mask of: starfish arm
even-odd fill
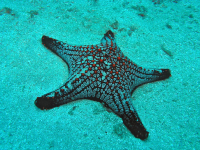
[[[89,80],[85,74],[81,73],[80,74],[80,69],[78,73],[78,71],[73,75],[70,76],[65,84],[58,89],[49,93],[46,94],[40,97],[37,97],[36,101],[35,99],[35,104],[38,108],[43,109],[49,109],[60,106],[61,105],[66,104],[72,101],[83,98],[91,97],[92,90],[90,85],[92,81]]]
[[[143,140],[147,139],[149,132],[147,131],[146,130],[139,117],[136,111],[130,101],[130,99],[126,101],[126,104],[124,104],[125,109],[126,108],[123,115],[121,117],[123,121],[123,122],[125,125],[136,138],[141,138],[139,139]]]
[[[113,32],[109,30],[110,31],[106,32],[107,33],[103,35],[105,36],[101,39],[101,45],[105,47],[116,47],[117,45],[116,46],[116,41],[114,37],[114,33]]]
[[[41,97],[37,97],[37,99],[35,101],[35,105],[39,108],[43,110],[44,109],[49,109],[60,106],[61,105],[69,102],[72,101],[71,95],[72,89],[64,85],[65,86],[63,86],[56,90],[46,94]]]
[[[61,58],[67,63],[69,67],[69,71],[73,70],[75,66],[74,65],[73,63],[78,59],[80,55],[80,51],[77,50],[76,46],[67,45],[67,44],[57,40],[49,37],[47,36],[43,36],[42,39],[42,44],[53,52]]]
[[[108,108],[109,108],[116,114],[120,117],[122,118],[124,124],[136,138],[141,138],[139,139],[145,140],[148,136],[149,132],[147,132],[140,119],[138,115],[131,102],[131,98],[127,98],[123,95],[119,96],[116,96],[112,99],[110,99],[104,102]],[[112,95],[111,97],[108,98],[112,98]]]
[[[137,87],[143,84],[156,81],[163,80],[169,78],[171,76],[170,71],[169,69],[142,69],[140,66],[139,69],[135,72],[134,73],[134,78],[133,76],[134,82],[134,86]]]

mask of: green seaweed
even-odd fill
[[[120,22],[116,21],[110,25],[113,29],[118,29],[119,23]]]
[[[12,9],[7,7],[3,7],[0,11],[0,15],[6,14],[10,14],[11,16],[15,16],[15,14],[14,14]]]
[[[35,17],[34,16],[39,14],[38,11],[31,10],[29,13],[31,18]]]
[[[125,31],[127,30],[124,28],[120,28],[118,31],[120,32]]]
[[[115,124],[117,125],[113,125],[113,133],[117,135],[118,137],[122,139],[125,135],[122,133],[124,133],[123,130],[124,130],[122,124]]]
[[[138,12],[138,14],[137,12],[138,16],[145,18],[147,15],[147,8],[143,6],[135,5],[137,6],[132,6],[130,7]]]
[[[171,25],[167,23],[166,26],[168,29],[172,29],[172,26]]]
[[[194,18],[193,14],[191,14],[190,13],[189,18]]]
[[[141,13],[147,13],[147,8],[143,6],[135,5],[137,6],[131,6],[132,9],[136,10]]]
[[[10,14],[11,14],[12,11],[13,10],[7,7],[2,8],[4,9],[5,13]]]
[[[78,107],[76,106],[72,106],[74,107],[70,109],[68,113],[69,115],[73,115],[74,114],[74,110]]]
[[[133,25],[134,26],[131,26],[129,27],[132,32],[133,30],[133,33],[136,29],[137,31],[137,27]]]
[[[161,45],[162,52],[163,50],[166,54],[172,58],[173,56],[172,52],[168,50],[164,47],[164,44]]]

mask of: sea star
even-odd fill
[[[169,69],[146,69],[139,67],[133,62],[125,56],[116,43],[113,32],[109,30],[102,39],[100,44],[96,45],[76,46],[72,46],[57,40],[44,36],[42,38],[42,44],[52,51],[64,60],[68,64],[69,68],[69,76],[67,82],[63,86],[56,90],[39,97],[35,101],[35,105],[41,109],[50,109],[67,103],[73,101],[81,99],[89,99],[97,101],[102,103],[120,117],[122,118],[124,124],[131,132],[134,136],[143,140],[147,138],[149,133],[145,128],[142,123],[136,111],[132,105],[131,100],[131,95],[135,88],[145,83],[161,80],[171,77]]]

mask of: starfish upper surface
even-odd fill
[[[58,89],[52,92],[46,94],[41,97],[38,97],[35,101],[35,105],[41,109],[50,109],[67,103],[73,101],[80,99],[89,99],[101,102],[107,107],[111,109],[117,115],[122,118],[123,122],[126,126],[131,132],[134,136],[143,140],[148,137],[149,132],[147,132],[131,102],[131,95],[135,88],[141,85],[146,83],[165,79],[170,77],[170,73],[169,69],[146,69],[139,67],[122,53],[122,52],[116,43],[113,32],[109,30],[102,39],[100,44],[94,45],[75,46],[69,45],[60,41],[44,36],[42,38],[42,44],[52,51],[64,60],[68,64],[69,68],[69,76],[66,83]]]

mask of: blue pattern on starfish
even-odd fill
[[[132,133],[134,136],[143,140],[147,138],[149,133],[144,127],[136,111],[132,105],[131,100],[131,95],[135,88],[145,83],[161,80],[165,79],[170,77],[170,73],[169,69],[146,69],[139,67],[133,62],[125,56],[117,45],[114,36],[113,32],[109,30],[102,39],[100,44],[96,45],[75,46],[69,45],[60,41],[44,36],[42,38],[42,42],[47,48],[51,50],[60,57],[68,64],[69,68],[69,76],[67,82],[63,86],[58,89],[54,91],[37,98],[34,104],[41,109],[49,109],[80,99],[89,99],[101,102],[107,107],[111,109],[117,115],[122,118],[123,122],[126,126]]]

